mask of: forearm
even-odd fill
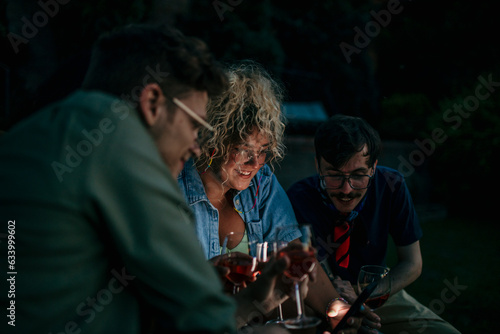
[[[405,288],[415,281],[420,275],[421,271],[421,267],[414,264],[410,262],[400,262],[390,270],[391,284],[391,295],[393,295],[401,290]]]
[[[236,320],[238,328],[250,322],[255,318],[261,318],[265,317],[280,304],[288,299],[289,284],[285,282],[283,274],[284,270],[290,265],[288,258],[284,257],[275,261],[270,261],[259,276],[256,281],[250,284],[244,289],[234,296],[237,304],[236,316]]]
[[[244,290],[237,295],[235,297],[237,304],[237,308],[235,316],[237,328],[240,328],[251,321],[250,316],[255,310],[255,306],[251,302],[249,298],[245,296]]]
[[[262,297],[256,296],[252,289],[254,288],[252,287],[241,290],[238,294],[234,296],[237,304],[236,317],[237,327],[239,328],[250,322],[255,318],[266,318],[273,312],[280,303],[284,303],[289,299],[288,296],[279,290],[274,290],[271,296],[262,300]]]
[[[397,248],[398,258],[397,264],[391,268],[390,274],[392,286],[391,291],[392,295],[405,288],[413,282],[420,276],[422,268],[422,261],[419,242],[418,241],[410,245]]]
[[[309,283],[309,290],[307,296],[304,301],[306,305],[312,309],[319,314],[324,315],[326,308],[331,300],[335,298],[339,298],[340,296],[336,290],[325,272],[317,261],[318,270],[317,268],[317,275],[315,281]]]

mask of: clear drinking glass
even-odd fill
[[[358,278],[358,288],[360,293],[367,286],[374,281],[378,282],[377,286],[365,303],[373,311],[382,306],[386,302],[389,297],[391,290],[391,277],[388,275],[390,270],[388,267],[376,265],[366,265],[360,268],[360,272]]]
[[[268,262],[271,257],[277,255],[276,242],[264,242],[262,243],[258,243],[256,248],[257,252],[257,259],[259,263],[263,263]],[[277,308],[277,318],[267,321],[265,325],[276,324],[283,324],[283,316],[281,304],[279,304]]]
[[[300,292],[300,284],[314,268],[316,264],[315,257],[315,251],[311,243],[311,227],[308,225],[302,225],[299,228],[302,235],[299,242],[295,241],[290,243],[284,242],[278,239],[276,245],[278,253],[278,258],[286,255],[290,260],[290,267],[283,273],[293,281],[296,300],[297,313],[297,317],[283,320],[284,326],[290,329],[296,329],[311,328],[316,326],[322,321],[318,318],[304,315],[304,306],[303,299]],[[285,233],[277,233],[278,238],[281,235],[287,235],[286,231]]]
[[[229,268],[230,271],[226,278],[233,284],[233,294],[238,293],[243,282],[252,278],[257,267],[256,246],[256,242],[249,242],[244,236],[244,232],[230,232],[225,236],[221,252],[221,257],[218,262],[218,266],[223,266]]]

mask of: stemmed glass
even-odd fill
[[[276,246],[276,242],[266,242],[261,243],[257,243],[257,259],[259,263],[264,263],[269,261],[271,257],[277,254]],[[277,318],[267,321],[265,325],[275,324],[279,324],[283,323],[283,316],[281,303],[279,303],[277,308],[278,312]]]
[[[278,257],[287,256],[290,260],[290,267],[283,273],[293,281],[296,300],[297,318],[285,319],[283,323],[288,329],[298,329],[315,327],[322,321],[318,318],[304,315],[304,306],[303,299],[300,292],[300,284],[314,268],[316,263],[315,258],[315,251],[311,243],[311,229],[310,225],[303,225],[298,228],[302,235],[299,241],[294,241],[289,243],[279,240],[279,236],[287,234],[278,230],[276,245],[278,252]]]
[[[386,302],[389,297],[391,290],[391,277],[388,275],[390,270],[388,267],[376,265],[366,265],[361,267],[360,272],[358,278],[358,288],[360,292],[367,286],[372,282],[378,281],[377,287],[370,296],[365,303],[366,305],[370,307],[372,311],[382,306]]]
[[[256,248],[255,250],[256,242],[250,242],[245,236],[245,232],[229,232],[224,238],[224,239],[221,251],[221,257],[218,262],[218,265],[229,268],[230,272],[226,277],[233,285],[233,295],[238,293],[243,282],[251,279],[257,267]]]

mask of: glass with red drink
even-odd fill
[[[321,321],[319,318],[305,315],[303,299],[300,292],[300,284],[316,266],[315,251],[311,243],[311,227],[308,225],[303,225],[299,227],[302,236],[298,239],[288,243],[278,240],[276,241],[278,257],[287,256],[290,260],[290,265],[284,273],[287,277],[293,280],[297,310],[297,318],[285,319],[283,323],[288,329],[296,329],[311,328],[317,326]],[[279,233],[279,230],[277,235],[287,235],[287,233]]]
[[[257,262],[255,246],[256,242],[250,242],[244,232],[230,232],[225,236],[221,250],[221,256],[217,264],[220,266],[226,267],[230,270],[226,277],[233,285],[233,294],[238,293],[240,288],[245,281],[251,281],[257,268]]]
[[[389,274],[390,269],[388,267],[375,265],[366,265],[360,268],[360,272],[358,278],[358,288],[360,292],[367,286],[372,282],[378,281],[377,287],[367,300],[365,303],[372,311],[382,306],[388,299],[390,295],[391,289],[391,278]]]

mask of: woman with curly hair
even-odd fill
[[[229,88],[222,94],[212,99],[207,106],[207,122],[213,127],[213,131],[203,129],[200,136],[206,139],[201,148],[201,156],[193,163],[188,162],[178,179],[179,185],[194,213],[196,222],[196,231],[207,259],[219,256],[225,235],[230,232],[244,232],[243,238],[256,242],[273,241],[277,238],[288,242],[298,239],[301,235],[298,229],[298,224],[288,197],[272,171],[272,166],[284,157],[284,116],[281,111],[283,88],[259,65],[251,60],[228,66]],[[332,300],[339,297],[323,270],[318,268],[316,278],[309,286],[309,292],[304,303],[324,318],[325,310]],[[276,235],[278,227],[291,226],[286,235]],[[226,245],[231,249],[237,249],[241,239]]]
[[[200,136],[207,138],[201,148],[201,154],[194,166],[188,163],[179,177],[179,182],[196,216],[198,236],[208,259],[219,255],[224,236],[229,232],[246,232],[245,239],[261,242],[274,240],[277,227],[288,225],[297,226],[297,222],[286,194],[278,182],[269,165],[282,159],[284,154],[284,124],[281,109],[282,89],[260,66],[252,62],[247,61],[229,67],[228,72],[230,87],[226,92],[209,102],[207,109],[207,121],[213,128],[213,132],[203,131]],[[285,241],[290,241],[299,237],[300,233],[297,229],[288,236],[282,236]],[[230,244],[229,249],[237,245]]]

